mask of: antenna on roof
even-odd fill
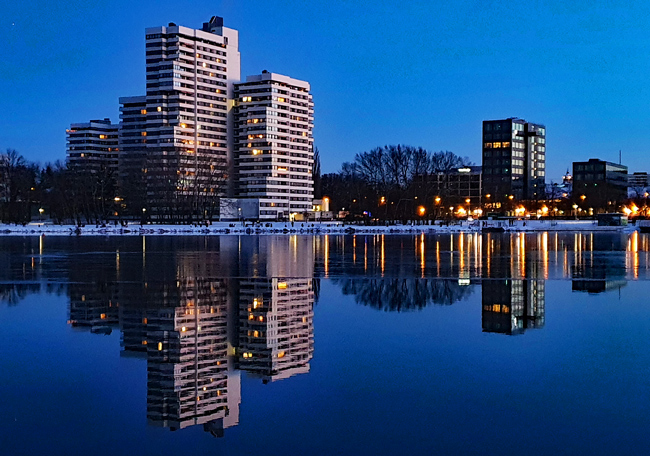
[[[619,150],[619,165],[622,164],[622,152],[623,151]]]

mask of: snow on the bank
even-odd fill
[[[79,228],[73,225],[56,225],[44,223],[33,223],[26,225],[0,224],[0,235],[57,235],[61,236],[92,235],[244,235],[290,234],[422,234],[470,232],[480,232],[485,229],[494,229],[501,228],[505,231],[514,232],[543,231],[627,231],[636,229],[632,227],[615,227],[597,226],[596,221],[568,220],[493,220],[489,221],[467,221],[447,223],[441,222],[432,225],[402,224],[386,226],[369,226],[350,224],[339,222],[273,222],[269,223],[215,222],[208,226],[184,225],[150,225],[130,224],[126,227],[111,225],[102,226],[88,225]]]

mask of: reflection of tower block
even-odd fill
[[[240,288],[240,307],[239,362],[240,368],[260,376],[264,382],[279,380],[309,371],[309,363],[313,354],[313,307],[314,297],[312,279],[275,279],[264,279],[242,280]]]
[[[111,288],[105,284],[84,283],[70,285],[69,323],[74,327],[89,327],[90,329],[116,327],[119,321],[119,308],[117,303],[113,301],[113,292]]]
[[[542,328],[545,322],[545,284],[543,280],[506,280],[484,282],[482,288],[482,327],[484,332],[492,332],[512,335],[521,334],[527,329]]]
[[[232,372],[232,365],[229,361],[228,329],[227,324],[226,288],[221,281],[215,281],[187,279],[179,284],[181,307],[159,309],[148,312],[146,323],[147,327],[148,377],[147,415],[150,422],[173,430],[204,423],[205,430],[219,436],[223,428],[237,424],[239,405],[239,375]]]

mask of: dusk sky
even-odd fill
[[[411,1],[139,1],[24,1],[4,2],[0,19],[0,99],[0,150],[15,148],[28,159],[42,162],[65,159],[65,129],[72,123],[107,117],[118,122],[118,97],[145,94],[144,29],[172,22],[197,29],[214,14],[224,17],[224,25],[239,30],[243,77],[266,70],[310,81],[315,105],[315,144],[320,150],[324,173],[339,170],[341,162],[352,160],[355,154],[381,145],[402,143],[434,150],[449,150],[480,163],[481,121],[515,116],[547,126],[547,182],[559,180],[573,161],[596,157],[617,162],[619,148],[630,171],[650,171],[645,159],[648,148],[644,138],[650,126],[649,91],[646,82],[650,69],[650,5],[647,1],[465,2]]]

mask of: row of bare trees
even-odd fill
[[[330,196],[335,205],[332,209],[348,210],[356,214],[369,213],[382,217],[393,218],[403,217],[412,213],[417,201],[426,201],[435,194],[445,193],[445,178],[452,170],[473,165],[467,157],[461,157],[449,151],[429,151],[421,147],[414,147],[403,145],[388,145],[357,154],[352,162],[344,162],[339,173],[325,174],[322,179],[323,195]]]
[[[72,221],[76,223],[106,221],[115,210],[115,179],[110,170],[105,169],[93,174],[86,173],[70,168],[61,162],[49,163],[43,166],[28,161],[14,149],[7,149],[5,153],[0,154],[0,221],[7,223],[26,223],[39,218],[47,217],[59,222]]]

